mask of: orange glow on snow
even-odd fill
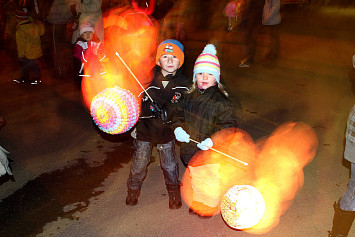
[[[152,80],[151,71],[155,65],[155,56],[157,45],[157,28],[154,23],[147,15],[142,12],[137,12],[132,9],[121,9],[117,8],[112,10],[104,18],[105,38],[104,47],[105,59],[101,62],[105,69],[106,74],[92,76],[83,78],[82,83],[82,91],[84,103],[90,109],[90,104],[94,96],[106,88],[111,88],[115,86],[131,91],[136,97],[142,89],[135,79],[117,56],[116,52],[118,53],[145,89],[149,85]],[[92,72],[97,70],[90,65],[85,66],[85,73]],[[88,62],[95,59],[87,58]]]

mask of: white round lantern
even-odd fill
[[[231,227],[237,229],[245,229],[250,228],[259,223],[264,214],[265,210],[265,203],[263,198],[260,192],[255,188],[251,186],[247,185],[235,185],[226,192],[222,199],[221,204],[221,214],[225,222]]]

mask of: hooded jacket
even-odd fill
[[[35,23],[29,19],[20,22],[17,24],[16,37],[17,48],[18,54],[18,58],[36,59],[42,57],[41,40],[40,36],[44,35],[45,29],[43,23]]]
[[[210,137],[217,132],[225,128],[230,128],[237,127],[237,118],[235,112],[235,108],[233,104],[227,96],[219,90],[218,85],[214,85],[201,92],[197,89],[191,93],[184,96],[182,100],[180,101],[179,106],[174,115],[172,125],[174,128],[181,127],[189,134],[191,139],[195,140],[200,142]],[[188,143],[181,143],[180,155],[185,164],[188,164],[191,158],[199,149],[193,141]]]
[[[100,41],[100,42],[104,42],[104,37],[103,22],[101,6],[102,4],[102,0],[70,0],[70,1],[69,5],[74,4],[76,5],[76,11],[79,15],[80,13],[79,22],[79,26],[82,22],[87,21],[91,22],[95,27],[95,33],[98,37]],[[80,32],[79,28],[74,32],[73,31],[72,43],[74,44],[80,36]]]
[[[153,80],[146,90],[149,95],[154,101],[167,111],[167,119],[165,123],[157,113],[152,111],[151,102],[143,90],[139,95],[142,99],[141,112],[139,120],[136,126],[137,138],[138,140],[150,142],[158,144],[165,144],[175,139],[173,131],[171,127],[171,121],[172,115],[176,108],[178,103],[182,96],[188,89],[191,81],[184,75],[182,69],[178,69],[174,76],[169,75],[165,77],[162,75],[160,66],[156,66],[154,70],[154,75]],[[167,80],[169,81],[165,88],[162,81],[166,81]]]

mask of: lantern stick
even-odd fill
[[[209,147],[210,149],[214,151],[227,157],[232,159],[245,165],[246,166],[249,164],[245,162],[244,162],[233,157],[227,154],[215,149],[211,147]],[[190,138],[189,139],[189,140],[197,144],[201,143],[197,141]]]
[[[119,58],[131,74],[143,90],[151,101],[151,102],[155,102],[153,100],[145,89],[134,74],[125,62],[120,56],[116,51],[116,53],[117,57]]]
[[[117,57],[119,58],[131,74],[143,90],[151,101],[153,102],[153,100],[148,93],[141,84],[137,78],[128,66],[120,56],[116,51],[116,53]],[[243,164],[246,166],[248,165],[248,163],[241,161],[227,154],[213,148],[209,148],[212,150],[225,156]],[[197,144],[201,143],[190,138],[191,141],[196,143]]]

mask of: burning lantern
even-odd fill
[[[264,214],[265,210],[265,203],[263,197],[259,191],[255,188],[251,186],[247,185],[235,185],[226,192],[222,199],[221,204],[221,214],[225,222],[231,227],[237,229],[245,229],[250,228],[254,226],[259,223]]]
[[[131,129],[135,125],[138,120],[140,111],[139,110],[139,105],[134,95],[128,90],[117,87],[108,88],[97,94],[92,100],[90,109],[91,115],[96,125],[103,131],[110,134],[120,134],[125,132]]]

